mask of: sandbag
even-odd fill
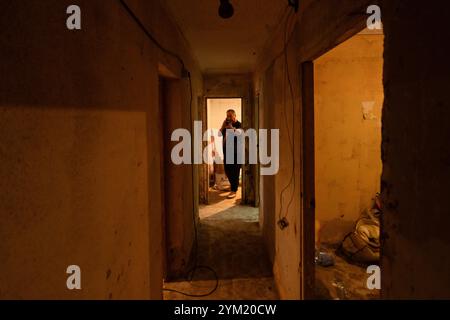
[[[379,261],[380,257],[380,250],[379,246],[374,246],[367,242],[356,232],[350,232],[344,239],[339,247],[338,252],[350,260],[357,263],[368,264],[375,263]]]
[[[381,211],[375,208],[364,210],[355,226],[355,230],[347,235],[342,242],[337,252],[341,255],[350,260],[357,263],[366,264],[377,263],[380,259],[380,219]]]

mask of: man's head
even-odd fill
[[[227,121],[232,122],[232,123],[236,122],[236,114],[235,110],[231,109],[227,111]]]

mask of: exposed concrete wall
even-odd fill
[[[316,219],[320,221],[321,228],[320,239],[322,243],[338,244],[351,229],[363,210],[369,206],[374,195],[379,192],[382,166],[381,159],[381,111],[384,97],[382,80],[383,68],[383,35],[375,35],[359,34],[348,40],[315,61],[315,85],[315,167]]]
[[[449,3],[436,1],[431,5],[426,5],[421,1],[391,1],[385,0],[383,7],[385,34],[385,63],[384,72],[385,102],[383,112],[383,160],[382,195],[385,208],[383,225],[384,237],[382,271],[383,298],[450,298],[450,255],[450,208],[448,204],[450,185],[450,136],[449,131],[450,105],[448,49],[440,39],[448,39],[450,34],[448,23],[450,19]]]
[[[0,74],[0,153],[1,157],[0,208],[1,223],[0,228],[0,298],[79,299],[98,299],[161,298],[162,263],[161,190],[159,181],[162,173],[158,143],[165,138],[154,119],[159,119],[158,88],[158,62],[165,64],[177,74],[181,73],[176,59],[165,55],[153,45],[117,1],[76,1],[82,10],[82,31],[66,30],[66,8],[73,2],[60,0],[38,1],[1,1]],[[156,24],[165,26],[154,35],[159,39],[170,39],[165,45],[182,56],[192,74],[195,96],[202,95],[202,79],[179,34],[157,2],[136,0],[129,3],[151,31]],[[69,291],[66,287],[66,267],[73,263],[82,268],[82,291]],[[187,100],[189,92],[185,79],[182,99]],[[181,115],[190,118],[187,107]],[[192,224],[186,224],[184,228],[192,228]]]

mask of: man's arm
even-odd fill
[[[226,119],[223,123],[221,128],[220,131],[223,132],[223,131],[226,127]]]
[[[222,134],[223,137],[224,135],[225,130],[231,129],[235,129],[234,128],[231,124],[232,123],[228,123],[227,125],[227,121],[226,119],[223,123],[221,128],[220,131]]]

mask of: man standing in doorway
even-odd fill
[[[236,194],[238,190],[241,167],[241,164],[238,164],[237,139],[234,133],[235,133],[241,129],[241,123],[237,119],[235,110],[231,109],[227,111],[227,117],[224,121],[220,131],[221,131],[223,138],[223,146],[224,162],[225,172],[231,186],[231,191],[229,195],[228,194],[228,199],[232,199],[236,197]],[[234,139],[234,150],[229,151],[234,153],[233,161],[230,164],[227,158],[227,138]]]

